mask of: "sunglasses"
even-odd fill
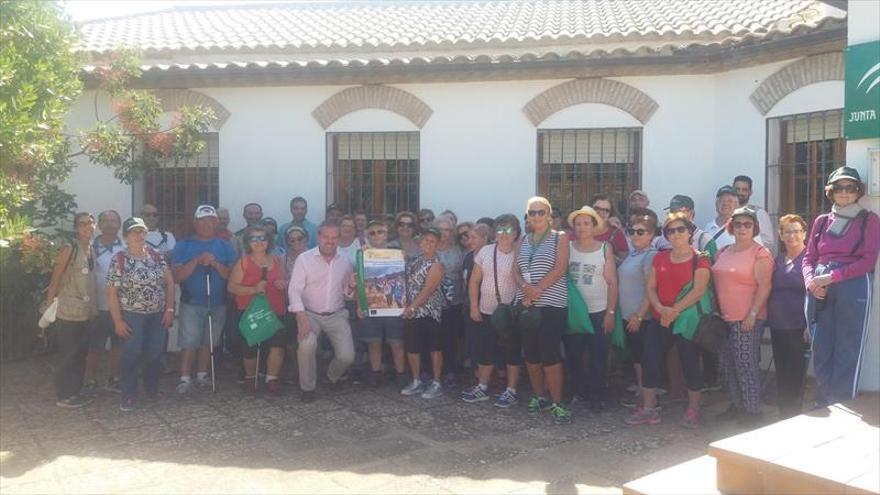
[[[690,229],[686,226],[679,226],[675,227],[668,227],[664,229],[664,231],[665,235],[669,236],[675,233],[683,234],[688,232],[689,230]]]
[[[432,217],[422,217],[419,219],[420,223],[433,222],[434,218]]]
[[[250,236],[248,239],[249,242],[266,242],[267,240],[267,236],[263,235],[253,235],[255,236]]]
[[[842,185],[836,184],[832,186],[832,192],[837,192],[856,193],[860,191],[860,186],[852,184]]]
[[[628,228],[626,232],[629,236],[636,235],[641,236],[647,234],[649,231],[646,229],[638,229]]]
[[[542,217],[547,215],[547,210],[540,209],[538,210],[528,210],[527,213],[529,217],[541,216]]]
[[[740,229],[742,228],[751,229],[755,226],[753,222],[744,222],[734,221],[732,224],[734,229]]]
[[[410,221],[408,222],[401,221],[397,223],[398,228],[412,228],[414,224],[414,223]]]
[[[608,213],[610,214],[612,210],[609,208],[601,207],[597,206],[593,206],[593,209],[598,212],[603,212]]]
[[[367,234],[371,236],[378,235],[383,235],[387,234],[387,231],[385,230],[369,230],[368,229]]]
[[[511,235],[515,232],[513,227],[505,227],[503,228],[499,228],[495,230],[496,235]]]
[[[307,239],[304,237],[288,237],[287,240],[288,243],[303,242]]]

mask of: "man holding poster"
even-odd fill
[[[367,245],[357,253],[356,260],[358,316],[361,320],[359,339],[367,344],[370,369],[369,383],[374,387],[380,385],[382,376],[382,353],[383,339],[388,343],[391,349],[395,370],[399,381],[406,381],[403,341],[403,322],[400,316],[404,307],[405,269],[403,252],[399,249],[387,248],[388,236],[387,226],[381,221],[371,220],[366,227]]]

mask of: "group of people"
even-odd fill
[[[683,425],[699,426],[701,391],[721,376],[731,405],[719,418],[755,423],[761,420],[760,345],[765,328],[770,328],[781,417],[801,413],[806,360],[805,351],[811,345],[819,406],[850,399],[855,395],[869,317],[873,271],[880,248],[880,217],[858,205],[865,188],[857,170],[843,166],[830,174],[825,190],[832,207],[809,226],[798,214],[782,215],[774,226],[766,211],[750,203],[752,180],[742,175],[716,191],[716,216],[703,230],[695,224],[694,200],[687,195],[674,195],[662,217],[650,209],[646,192],[631,192],[625,213],[616,213],[614,198],[602,195],[564,217],[542,196],[527,200],[524,217],[508,214],[461,223],[449,209],[436,216],[430,209],[371,218],[363,210],[346,214],[333,205],[319,226],[307,220],[308,202],[300,196],[290,200],[291,221],[280,226],[256,202],[244,206],[245,229],[230,232],[228,211],[203,204],[194,213],[194,235],[180,241],[157,227],[157,211],[151,204],[123,222],[112,209],[98,216],[99,235],[95,237],[95,220],[88,212],[75,215],[76,238],[59,252],[45,306],[57,299],[57,333],[63,361],[56,374],[57,405],[78,408],[89,403],[97,386],[95,358],[111,339],[108,388],[120,390],[122,411],[138,408],[141,386],[146,400],[156,399],[169,327],[177,314],[180,356],[178,394],[213,385],[213,352],[222,338],[239,343],[242,385],[278,395],[295,374],[304,401],[314,401],[318,380],[318,356],[333,352],[326,373],[329,388],[342,385],[355,361],[363,361],[369,383],[382,383],[384,345],[403,395],[432,399],[457,386],[464,403],[492,400],[492,378],[506,382],[493,401],[500,409],[516,405],[523,362],[531,391],[526,407],[531,415],[547,411],[559,425],[571,422],[573,402],[585,401],[593,411],[605,408],[608,399],[609,346],[623,344],[633,365],[636,399],[625,423],[632,425],[661,423],[657,392],[668,383],[667,357],[673,349],[688,393]],[[359,252],[374,249],[402,249],[406,281],[400,316],[372,316],[357,293],[364,290]],[[284,326],[263,342],[249,346],[238,333],[239,321],[258,295],[263,295]],[[707,315],[719,314],[726,326],[719,349],[702,349],[694,338]]]

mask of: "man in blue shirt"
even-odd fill
[[[304,228],[308,235],[308,248],[311,249],[317,246],[317,228],[315,224],[307,220],[306,217],[308,210],[308,204],[305,198],[298,196],[290,200],[290,210],[292,218],[291,222],[286,223],[279,228],[277,234],[276,245],[281,246],[286,246],[285,234],[290,226],[295,225]]]
[[[226,314],[225,304],[227,279],[236,257],[233,245],[215,235],[218,222],[216,211],[211,205],[200,205],[195,212],[195,235],[177,243],[172,255],[172,269],[175,280],[181,287],[181,301],[179,313],[179,326],[178,343],[181,350],[181,374],[177,389],[178,393],[184,394],[190,391],[192,370],[196,355],[198,358],[197,385],[209,386],[208,372],[210,348],[218,345]],[[209,340],[208,321],[209,313],[213,321],[213,342]]]

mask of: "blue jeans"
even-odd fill
[[[867,329],[870,318],[870,307],[873,283],[873,272],[864,275],[828,285],[825,301],[818,301],[808,295],[809,302],[812,307],[807,310],[811,314],[810,325],[813,338],[812,349],[813,363],[817,384],[817,404],[826,405],[853,399],[858,389],[859,373],[866,343]],[[818,265],[814,275],[826,274],[832,267]]]
[[[142,372],[144,391],[149,396],[155,396],[158,392],[161,367],[161,357],[165,349],[165,335],[167,331],[162,325],[163,312],[149,313],[145,314],[123,311],[122,315],[125,322],[131,329],[131,336],[123,341],[120,365],[120,379],[123,398],[136,398],[138,390],[138,371]]]

